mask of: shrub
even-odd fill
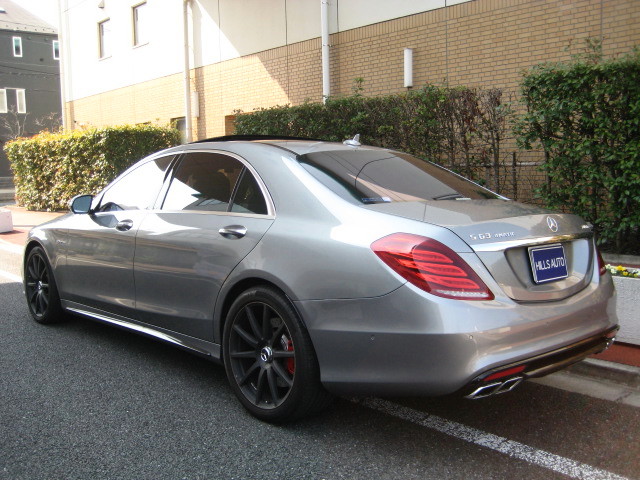
[[[67,133],[42,133],[30,138],[21,138],[7,143],[4,147],[14,173],[14,182],[16,186],[16,196],[19,203],[29,209],[56,210],[65,208],[70,198],[81,193],[97,193],[121,172],[139,159],[155,151],[175,145],[180,142],[179,131],[170,128],[148,125],[126,126],[98,128],[82,131],[74,131]]]
[[[362,82],[358,80],[358,85],[351,96],[339,98],[329,98],[325,104],[315,103],[306,103],[296,106],[277,106],[248,113],[236,112],[236,134],[283,135],[313,138],[329,141],[342,141],[357,134],[361,134],[361,142],[372,145],[401,150],[444,165],[473,179],[483,168],[492,168],[491,187],[498,191],[503,187],[499,170],[502,161],[501,154],[502,142],[510,128],[511,110],[508,102],[504,102],[502,90],[496,89],[487,90],[429,85],[411,93],[374,97],[364,97],[360,94]]]
[[[595,225],[602,244],[619,252],[638,253],[637,237],[640,232],[640,81],[640,51],[620,58],[603,61],[596,45],[595,53],[574,58],[571,62],[542,64],[527,72],[522,82],[522,96],[528,110],[517,128],[520,144],[528,150],[541,145],[545,155],[544,169],[549,181],[540,190],[540,195],[550,207],[564,207],[584,217]]]

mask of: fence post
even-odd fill
[[[512,154],[512,178],[513,192],[513,196],[514,200],[518,200],[518,194],[517,175],[516,171],[517,165],[517,155],[515,151],[513,151]]]

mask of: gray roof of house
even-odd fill
[[[30,32],[57,34],[57,30],[53,26],[16,4],[16,2],[9,0],[0,0],[0,30],[6,30]]]

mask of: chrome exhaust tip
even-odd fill
[[[479,399],[511,391],[523,381],[523,377],[513,377],[501,382],[496,382],[486,385],[481,386],[476,389],[470,394],[465,396],[465,398],[474,399]]]
[[[513,377],[503,382],[501,388],[496,392],[495,393],[497,394],[509,392],[513,390],[515,388],[522,382],[523,378],[524,377]]]

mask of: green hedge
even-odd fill
[[[361,80],[352,96],[328,99],[326,103],[307,103],[296,106],[278,106],[247,113],[238,110],[235,124],[236,134],[275,135],[286,135],[321,139],[331,141],[342,141],[360,133],[362,143],[405,151],[426,159],[441,163],[473,179],[483,167],[491,166],[493,173],[490,187],[498,191],[502,188],[499,166],[502,161],[502,142],[511,128],[509,121],[512,115],[509,103],[504,101],[502,91],[498,89],[477,89],[429,85],[410,93],[375,97],[364,97],[360,94]],[[484,183],[483,178],[475,179]]]
[[[541,64],[525,74],[522,84],[522,95],[528,109],[518,127],[519,141],[524,148],[543,148],[545,155],[544,169],[550,181],[539,190],[543,199],[550,207],[563,207],[582,216],[594,224],[605,247],[621,253],[640,253],[639,235],[640,228],[640,52],[636,52],[620,58],[604,61],[596,54],[576,58],[568,63]]]
[[[43,133],[28,139],[22,138],[7,143],[4,148],[13,170],[18,203],[28,209],[39,210],[57,210],[66,208],[68,200],[77,194],[98,192],[121,172],[136,161],[151,153],[180,143],[180,135],[178,131],[170,128],[148,125],[126,125],[62,133]]]

